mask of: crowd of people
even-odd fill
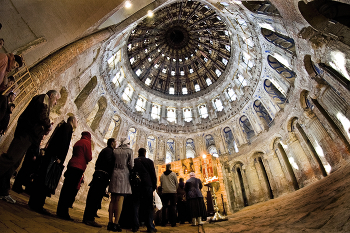
[[[142,148],[138,149],[138,157],[135,158],[128,139],[123,138],[118,146],[114,137],[107,140],[107,147],[100,152],[95,164],[95,170],[89,186],[83,218],[85,224],[96,227],[103,227],[95,221],[107,188],[112,197],[109,206],[109,222],[107,226],[108,231],[122,232],[119,222],[122,214],[124,199],[129,199],[132,206],[130,219],[133,232],[137,232],[142,222],[147,228],[147,232],[157,232],[154,222],[158,222],[164,227],[169,221],[173,228],[177,222],[184,223],[188,220],[192,225],[203,224],[202,219],[206,217],[206,211],[201,191],[202,185],[201,181],[195,177],[194,172],[190,173],[190,178],[184,183],[183,177],[178,181],[177,175],[171,170],[171,165],[167,163],[165,172],[161,175],[160,180],[161,185],[156,193],[157,181],[154,162],[146,157],[146,149]],[[34,96],[18,118],[13,138],[6,153],[0,154],[0,198],[10,203],[16,203],[15,199],[9,194],[11,178],[22,162],[21,168],[17,174],[12,190],[18,193],[27,192],[30,196],[28,205],[32,211],[47,215],[52,214],[44,208],[46,198],[54,194],[64,170],[65,162],[71,142],[73,132],[77,127],[78,122],[76,116],[69,116],[67,121],[63,120],[56,126],[44,148],[39,148],[44,136],[49,134],[53,129],[53,124],[50,120],[50,109],[56,105],[60,95],[56,90],[50,90],[46,93]],[[74,144],[71,158],[67,164],[67,168],[64,174],[65,179],[60,194],[56,213],[59,218],[72,221],[69,211],[73,204],[79,189],[84,180],[84,173],[88,164],[92,160],[91,139],[91,132],[83,131],[80,139]],[[22,56],[0,53],[0,137],[5,134],[10,120],[10,116],[15,107],[14,103],[16,95],[13,91],[16,84],[13,76],[7,75],[23,64]],[[155,213],[154,196],[160,194],[162,205],[161,214]],[[131,172],[137,173],[140,178],[140,183],[132,185],[129,178]],[[4,40],[0,38],[0,50],[4,45]]]

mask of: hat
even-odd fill
[[[195,173],[194,172],[190,172],[189,176],[190,174],[190,177],[195,177]]]
[[[121,145],[125,145],[130,144],[130,140],[127,138],[122,138],[120,141]]]

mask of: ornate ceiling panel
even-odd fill
[[[217,81],[224,72],[231,57],[231,38],[224,22],[216,12],[208,6],[196,1],[185,1],[172,4],[156,12],[153,17],[147,17],[133,30],[129,37],[127,45],[127,53],[131,67],[137,78],[145,85],[158,92],[168,95],[174,95],[178,96],[189,95],[204,90],[213,83]]]

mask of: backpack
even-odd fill
[[[133,170],[133,168],[130,172],[129,178],[130,184],[133,187],[139,187],[141,184],[141,178],[138,172]]]

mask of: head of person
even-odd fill
[[[123,145],[130,146],[130,141],[126,138],[122,138],[120,142],[120,145]]]
[[[141,157],[145,157],[146,155],[146,149],[144,148],[140,148],[138,151],[138,156]]]
[[[171,164],[166,164],[166,168],[167,172],[169,170],[171,170]]]
[[[60,97],[59,91],[58,93],[56,90],[49,90],[46,94],[48,95],[49,99],[49,106],[50,108],[53,107],[57,104],[57,101]]]
[[[10,103],[8,107],[9,109],[9,113],[12,114],[15,107],[15,104],[11,103],[11,105]]]
[[[113,148],[113,150],[116,146],[116,140],[113,138],[109,138],[107,141],[107,146]]]
[[[0,50],[4,45],[4,39],[2,38],[0,38]]]
[[[15,78],[13,76],[9,76],[8,79],[8,84],[7,85],[8,87],[13,85],[15,82]]]
[[[91,136],[90,132],[86,131],[84,131],[80,134],[82,135],[81,139],[87,139],[91,140]]]
[[[179,183],[183,183],[184,182],[184,178],[180,178],[179,181]]]
[[[74,130],[75,129],[77,128],[77,120],[75,116],[70,116],[67,121],[67,123],[71,124]]]
[[[22,67],[23,63],[23,59],[22,57],[18,55],[14,55],[15,60],[12,68],[13,69],[17,68]]]
[[[193,172],[190,173],[190,178],[195,177],[195,173]]]
[[[8,102],[12,102],[11,103],[15,101],[16,95],[14,92],[10,92],[7,96],[8,100]]]

